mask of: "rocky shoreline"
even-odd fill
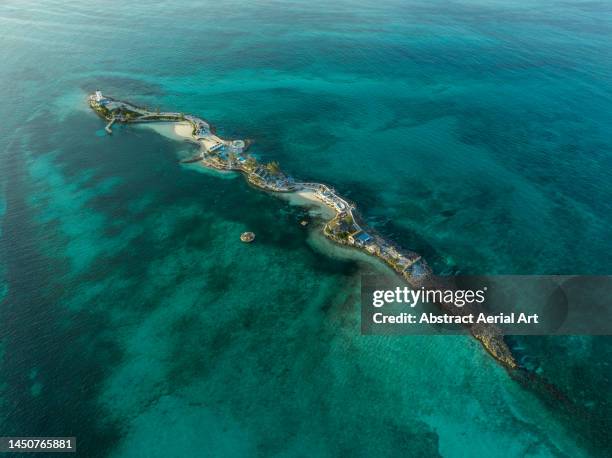
[[[263,164],[246,152],[250,142],[239,140],[224,140],[215,135],[213,126],[200,118],[180,113],[152,111],[106,96],[97,91],[89,99],[89,105],[99,116],[108,121],[110,127],[113,123],[168,122],[189,123],[192,127],[189,139],[201,145],[201,156],[192,158],[186,162],[201,162],[204,166],[221,171],[236,171],[242,173],[251,185],[265,191],[276,193],[300,192],[309,194],[311,198],[329,207],[335,212],[335,216],[326,222],[323,229],[324,235],[337,244],[352,247],[382,260],[414,288],[439,288],[443,282],[432,274],[431,268],[418,253],[402,249],[366,227],[357,215],[356,206],[342,197],[331,187],[321,183],[307,183],[297,181],[285,174],[275,162]],[[469,327],[469,331],[493,358],[510,371],[519,367],[500,329],[492,324],[476,324]],[[447,314],[460,315],[478,312],[472,307],[458,307],[453,304],[439,304]]]

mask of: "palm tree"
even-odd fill
[[[246,168],[251,169],[251,170],[256,168],[257,166],[257,161],[253,156],[249,155],[248,155],[245,161],[245,164]]]
[[[271,162],[267,164],[266,163],[266,168],[270,174],[275,175],[279,175],[281,172],[278,162],[274,161]]]

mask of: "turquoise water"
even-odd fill
[[[359,331],[359,277],[377,267],[331,249],[314,229],[298,226],[307,210],[252,189],[240,179],[179,165],[178,159],[194,153],[191,146],[136,127],[118,127],[112,137],[103,135],[103,123],[86,108],[85,95],[96,89],[138,103],[200,115],[217,125],[221,135],[254,139],[254,152],[301,178],[333,183],[340,192],[358,203],[368,223],[403,246],[423,253],[438,273],[611,273],[608,245],[612,235],[612,82],[612,8],[605,2],[484,1],[431,2],[421,1],[268,2],[223,1],[138,4],[125,2],[7,1],[0,6],[3,58],[0,64],[1,178],[0,432],[4,435],[78,436],[79,455],[90,457],[247,456],[605,456],[611,455],[610,338],[517,339],[511,343],[526,366],[554,385],[554,389],[514,379],[468,337],[362,337]],[[257,233],[257,244],[243,245],[237,238],[246,229]]]

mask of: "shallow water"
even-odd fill
[[[370,225],[407,248],[423,253],[438,272],[503,273],[610,273],[607,249],[612,223],[610,127],[611,115],[610,7],[599,2],[338,2],[180,2],[142,6],[112,0],[98,7],[80,1],[7,1],[0,6],[0,26],[6,53],[0,67],[2,160],[0,164],[2,292],[0,311],[0,431],[5,435],[76,435],[81,456],[299,456],[305,453],[315,456],[609,456],[611,350],[609,338],[524,339],[513,343],[523,360],[562,390],[570,402],[561,405],[535,387],[516,382],[469,337],[372,337],[359,334],[359,276],[378,267],[325,246],[324,239],[298,224],[308,210],[249,187],[240,177],[179,164],[177,159],[194,154],[193,146],[140,127],[117,127],[113,136],[100,135],[104,123],[88,110],[84,99],[94,88],[135,102],[202,116],[217,125],[221,135],[255,139],[254,153],[304,179],[329,182],[358,205]],[[239,244],[238,235],[247,229],[257,233],[256,244]]]

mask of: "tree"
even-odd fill
[[[266,168],[270,174],[274,175],[278,175],[282,172],[281,171],[280,167],[278,163],[279,162],[273,161],[267,164],[266,163]]]
[[[253,156],[249,155],[248,155],[245,161],[245,166],[249,169],[255,169],[257,165],[257,161]]]
[[[350,227],[351,226],[353,225],[353,221],[352,217],[348,214],[342,218],[342,222]]]

